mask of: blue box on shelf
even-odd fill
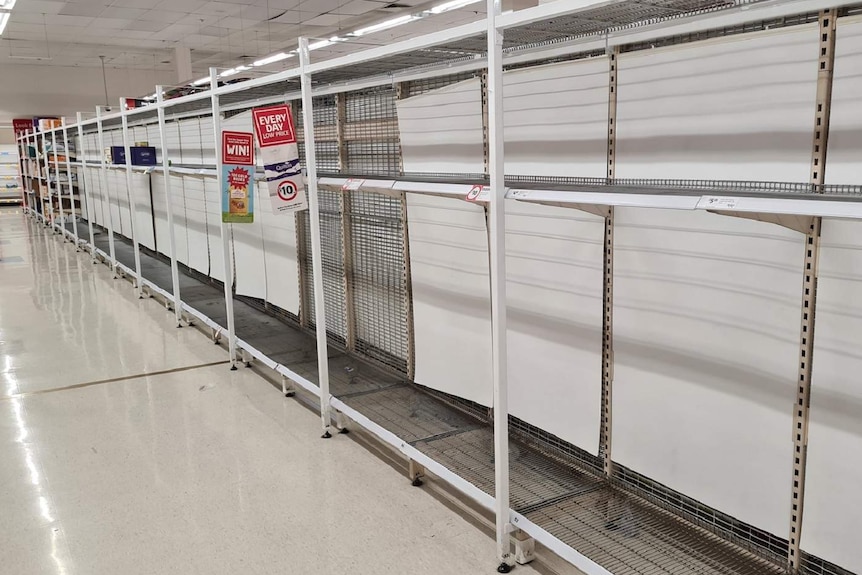
[[[156,152],[155,147],[144,147],[134,146],[130,148],[131,153],[132,165],[147,166],[156,165]],[[125,165],[125,150],[123,146],[112,146],[107,151],[109,161],[113,164]]]

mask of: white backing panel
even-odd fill
[[[166,202],[164,191],[164,173],[154,172],[151,174],[152,198],[156,249],[161,253],[169,257],[170,255],[170,246],[168,232]]]
[[[213,125],[211,117],[203,117],[199,119],[200,125],[201,163],[207,165],[216,165],[216,152],[215,150],[216,140],[213,135]],[[249,129],[244,131],[251,131],[250,127]]]
[[[132,216],[129,189],[127,177],[125,169],[118,170],[114,169],[109,172],[112,179],[112,186],[118,202],[120,218],[120,230],[123,235],[131,239],[133,235],[131,218]]]
[[[139,243],[150,249],[155,249],[154,236],[154,226],[153,213],[150,195],[150,175],[139,173],[132,173],[132,196],[134,199],[136,207],[135,212],[137,215],[137,225],[136,229]]]
[[[488,242],[483,208],[457,199],[407,194],[407,200],[414,313],[416,383],[489,406],[492,402],[490,298]]]
[[[201,152],[201,139],[200,122],[199,118],[189,118],[178,121],[180,135],[181,153],[181,163],[186,164],[201,164],[202,159]]]
[[[147,124],[145,127],[146,130],[145,135],[149,145],[155,148],[157,157],[157,163],[162,164],[162,150],[161,141],[158,122],[153,124]]]
[[[182,164],[182,151],[180,143],[179,124],[175,121],[165,123],[165,138],[168,150],[169,158],[174,164]]]
[[[118,170],[108,168],[105,171],[105,176],[107,183],[107,189],[103,190],[107,200],[110,204],[110,219],[113,231],[118,234],[123,235],[122,224],[122,219],[120,204],[120,189],[118,186]]]
[[[276,215],[272,213],[268,198],[265,198],[266,205],[260,203],[256,210],[255,218],[260,220],[263,230],[263,245],[266,274],[266,300],[293,314],[299,315],[299,274],[296,241],[296,221],[294,215]]]
[[[187,263],[190,267],[204,274],[209,274],[209,256],[207,235],[208,231],[207,215],[204,197],[204,186],[202,177],[183,176],[184,184],[183,188],[185,200],[188,241],[189,259]]]
[[[507,286],[510,413],[594,454],[598,452],[601,404],[603,244],[604,218],[575,210],[507,201]]]
[[[606,56],[589,59],[508,71],[504,75],[504,106],[506,173],[527,175],[605,177],[607,161],[607,136],[609,61]]]
[[[175,228],[175,236],[177,253],[176,256],[178,262],[188,265],[189,259],[189,251],[188,226],[184,192],[185,180],[184,176],[177,176],[171,175],[171,198],[173,202],[173,209]],[[167,234],[167,227],[165,227],[164,247],[163,249],[167,250],[169,245],[169,238]]]
[[[817,26],[811,24],[639,52],[624,52],[619,58],[616,167],[616,178],[660,178],[785,181],[808,182],[809,174],[819,48]]]
[[[813,367],[804,517],[801,542],[803,550],[816,555],[856,573],[862,573],[862,548],[859,544],[859,519],[862,515],[862,466],[859,461],[862,450],[862,387],[858,378],[862,370],[862,349],[859,344],[862,331],[862,222],[823,220]]]
[[[221,196],[217,180],[213,178],[203,178],[205,194],[207,215],[208,221],[212,223],[207,228],[207,234],[210,256],[210,277],[225,282],[224,250],[221,232]],[[229,234],[229,223],[226,227]]]
[[[731,515],[784,538],[789,526],[792,455],[791,430],[797,368],[804,236],[775,225],[703,212],[624,208],[616,208],[615,269],[613,432],[613,458],[623,465]]]
[[[406,172],[484,173],[484,161],[483,126],[480,79],[471,79],[420,95],[396,101],[404,170]]]
[[[825,176],[827,184],[862,184],[862,108],[859,101],[859,96],[862,91],[862,18],[839,18],[837,24],[835,62],[827,165]]]
[[[256,213],[253,223],[232,225],[232,236],[235,260],[236,278],[236,294],[258,298],[266,299],[266,289],[267,285],[262,236],[263,230],[259,213]],[[254,182],[253,189],[256,212],[260,211],[261,203],[260,187],[265,184],[261,182]]]

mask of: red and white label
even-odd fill
[[[349,179],[342,185],[342,191],[356,191],[360,189],[363,184],[364,184],[365,180],[361,179]]]
[[[222,138],[223,154],[222,161],[223,164],[241,165],[254,165],[254,147],[253,134],[242,132],[222,131]]]
[[[296,143],[297,141],[291,112],[289,105],[277,105],[261,108],[257,108],[252,110],[255,132],[261,148],[272,146]]]
[[[34,130],[33,120],[31,119],[13,119],[13,129],[16,134],[24,133],[25,132]]]
[[[490,188],[481,185],[477,185],[472,187],[465,197],[466,201],[474,202],[485,201],[489,201],[490,192]]]

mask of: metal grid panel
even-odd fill
[[[337,121],[337,109],[334,95],[313,98],[313,115],[315,131],[315,147],[318,170],[323,171],[336,171],[340,168],[336,125]],[[294,101],[293,106],[294,120],[297,133],[300,162],[305,165],[304,132],[304,120],[301,101]]]
[[[402,200],[368,191],[348,192],[350,208],[347,213],[351,236],[351,271],[355,316],[356,351],[375,359],[402,373],[407,373],[409,358],[409,320],[407,313],[406,263],[404,259],[405,229],[402,217]]]
[[[810,555],[802,551],[801,556],[800,575],[854,575],[855,574],[841,567],[812,555]]]
[[[346,145],[346,168],[354,173],[372,173],[381,172],[394,173],[400,171],[401,162],[400,139],[395,102],[396,93],[393,87],[385,87],[345,94],[343,139]]]
[[[330,337],[343,344],[347,336],[347,325],[343,258],[342,209],[339,192],[319,190],[322,257],[327,331]],[[305,260],[305,269],[310,271],[312,267],[312,255],[309,210],[300,212],[299,221],[304,231],[303,236],[305,240],[304,252],[299,256]],[[304,292],[302,302],[307,302],[308,310],[302,309],[301,313],[307,320],[309,327],[315,328],[315,312],[312,281],[302,282]]]
[[[638,499],[608,487],[604,487],[564,499],[526,514],[527,518],[544,528],[564,542],[617,575],[755,575],[784,574],[783,567],[755,557],[714,536]]]
[[[475,78],[481,76],[481,71],[472,71],[449,75],[415,80],[403,83],[404,89],[402,96],[405,98],[416,96],[463,81]]]

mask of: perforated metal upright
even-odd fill
[[[108,230],[109,244],[109,250],[110,266],[115,279],[117,276],[117,262],[115,254],[115,247],[113,225],[113,215],[111,209],[111,195],[108,189],[107,174],[107,161],[104,138],[102,114],[102,107],[97,105],[96,110],[97,130],[101,163],[100,176],[102,184],[103,195],[103,202],[107,202],[108,213],[105,224]]]
[[[40,179],[40,191],[42,199],[43,211],[43,220],[45,225],[51,227],[53,224],[53,218],[49,219],[49,210],[53,211],[51,205],[50,174],[48,163],[48,156],[46,134],[44,130],[41,133],[43,161],[44,177]],[[47,193],[48,202],[46,206],[45,197],[43,190]]]
[[[231,370],[236,370],[237,354],[237,348],[233,294],[234,272],[231,241],[229,224],[224,223],[223,218],[220,218],[220,229],[223,246],[223,259],[225,274],[224,291],[227,319],[229,358]],[[224,176],[221,167],[223,161],[221,139],[221,119],[220,102],[218,92],[213,89],[211,96],[212,115],[213,121],[217,178],[219,194],[223,193],[225,186]],[[218,72],[216,68],[210,68],[210,84],[214,89],[218,84]]]
[[[321,416],[323,431],[323,438],[331,438],[331,404],[329,376],[327,330],[321,241],[319,196],[315,146],[312,88],[312,79],[308,69],[310,62],[308,38],[299,38],[299,47],[303,111],[304,142],[307,169],[310,230],[312,250],[313,297],[314,301]]]
[[[602,361],[601,420],[599,453],[602,459],[605,475],[609,478],[613,476],[612,450],[612,400],[614,364],[613,345],[613,305],[614,263],[614,206],[608,206],[604,221],[603,248],[603,281],[602,300],[603,304],[602,325]],[[615,48],[608,52],[609,66],[607,156],[607,180],[613,182],[615,175],[616,130],[618,73],[617,64],[619,49]]]
[[[126,178],[127,194],[129,201],[131,226],[136,278],[135,287],[138,298],[143,298],[143,280],[141,266],[140,246],[138,241],[137,230],[138,225],[136,203],[132,189],[132,166],[131,147],[129,139],[128,121],[127,112],[125,104],[126,98],[120,98],[120,106],[125,162],[125,172]]]
[[[76,116],[79,144],[81,148],[79,160],[81,167],[81,177],[79,183],[79,189],[84,196],[87,207],[87,217],[90,252],[93,262],[96,263],[96,256],[94,235],[93,220],[95,216],[94,206],[91,198],[90,191],[86,186],[86,162],[83,151],[84,143],[83,123],[82,113],[78,112]]]
[[[162,157],[162,165],[164,177],[164,190],[169,241],[169,253],[171,269],[173,304],[177,327],[182,327],[182,307],[178,267],[173,202],[171,194],[171,181],[169,149],[166,138],[165,115],[164,107],[160,104],[164,103],[164,89],[160,84],[156,89],[158,109],[157,109],[159,133]],[[216,139],[216,147],[219,147],[218,137]]]
[[[819,259],[822,217],[813,217],[805,238],[805,245],[800,342],[798,361],[798,378],[793,416],[793,464],[791,516],[789,535],[788,568],[793,573],[799,572],[801,565],[800,543],[802,535],[809,423],[817,296],[819,273]],[[811,166],[810,182],[815,192],[821,192],[825,179],[835,54],[835,37],[837,10],[824,10],[819,16],[819,48],[816,104]]]
[[[497,19],[502,13],[502,0],[487,0],[488,106],[488,171],[490,176],[489,227],[490,240],[489,244],[491,291],[492,354],[495,478],[495,510],[498,571],[504,573],[511,570],[513,561],[510,538],[509,440],[508,411],[506,276],[505,225],[505,202],[503,96],[503,73],[502,62],[503,32],[497,25]]]
[[[54,161],[48,160],[48,164],[53,167],[55,178],[56,190],[59,218],[54,221],[54,226],[55,232],[59,233],[63,242],[67,242],[67,237],[65,231],[65,213],[63,205],[62,183],[60,180],[59,159],[56,135],[57,129],[55,126],[51,131],[51,136],[52,148],[51,153]],[[49,194],[51,187],[51,169],[49,168],[47,175]]]
[[[75,244],[76,251],[80,251],[80,246],[78,233],[77,218],[75,205],[75,188],[73,185],[73,181],[71,165],[71,152],[69,143],[67,123],[64,117],[62,121],[63,138],[65,150],[67,179],[69,194],[71,215],[73,240]]]

